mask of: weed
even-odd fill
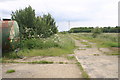
[[[68,62],[65,62],[65,64],[68,64]]]
[[[76,58],[73,56],[67,56],[68,61],[69,60],[72,60]]]
[[[95,56],[99,56],[99,54],[92,54]]]
[[[69,54],[73,53],[73,51],[75,48],[75,44],[74,42],[69,35],[70,34],[58,34],[54,35],[48,38],[40,38],[27,40],[22,43],[24,43],[23,45],[23,49],[18,52],[17,54],[19,55],[26,56],[60,56]],[[15,54],[17,53],[12,52],[11,52],[4,54],[3,57],[9,59],[14,59],[19,57]]]
[[[116,33],[103,33],[99,35],[95,38],[93,38],[91,33],[79,33],[75,35],[71,35],[78,38],[77,39],[81,40],[79,39],[89,40],[87,41],[97,43],[97,46],[100,47],[109,47],[107,48],[112,47],[120,47],[119,43],[118,42],[118,34]],[[83,44],[87,44],[88,43],[82,42]],[[90,46],[89,45],[89,47],[90,47]]]
[[[2,58],[0,58],[0,63],[2,63]]]
[[[34,61],[32,62],[28,62],[26,63],[33,64],[53,64],[55,62],[49,61]]]
[[[106,54],[109,55],[118,55],[119,57],[120,53],[113,53],[111,54]]]
[[[5,61],[4,59],[3,63],[22,63],[35,64],[53,64],[55,62],[49,61],[39,61],[27,62],[23,62],[11,61]]]
[[[64,62],[59,62],[59,64],[64,64]]]
[[[12,69],[11,69],[9,70],[7,70],[6,73],[12,73],[16,71]]]
[[[78,50],[87,50],[84,48],[78,48]]]
[[[86,72],[86,70],[85,72],[82,66],[79,62],[75,63],[78,65],[82,73],[82,77],[84,78],[88,78],[86,79],[89,80],[90,77],[89,76]]]

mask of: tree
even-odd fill
[[[101,28],[97,27],[95,28],[94,28],[92,32],[93,34],[92,33],[93,38],[96,38],[99,34],[103,33],[102,32]]]
[[[42,18],[41,16],[37,17],[37,34],[44,38],[45,38],[57,33],[58,31],[56,26],[56,22],[55,21],[53,17],[52,19],[52,17],[48,12],[47,16],[45,13]]]
[[[35,10],[31,8],[33,7],[29,6],[30,7],[26,7],[26,8],[22,10],[23,9],[17,10],[14,12],[13,11],[11,15],[12,17],[11,16],[12,20],[16,20],[18,23],[20,28],[20,32],[23,38],[28,38],[28,37],[33,35],[34,32],[33,31],[35,28],[35,21],[36,19],[35,14]]]
[[[27,7],[24,9],[17,10],[10,15],[12,15],[12,19],[17,21],[20,27],[20,32],[22,36],[22,38],[26,38],[28,39],[34,37],[38,37],[38,36],[43,38],[50,37],[52,35],[57,33],[58,31],[56,25],[56,23],[54,19],[51,15],[51,14],[48,13],[47,16],[45,13],[42,17],[40,16],[36,17],[35,14],[35,10],[31,8],[33,7],[30,6],[28,7]]]

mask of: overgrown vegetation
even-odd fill
[[[11,17],[11,19],[17,21],[17,22],[19,26],[19,30],[20,34],[19,33],[20,41],[18,38],[18,43],[16,44],[12,44],[15,42],[10,42],[12,40],[7,41],[9,40],[4,40],[9,42],[6,44],[6,42],[4,42],[2,43],[7,45],[9,46],[7,47],[10,47],[10,50],[8,50],[5,48],[7,50],[3,50],[9,52],[9,51],[13,51],[18,48],[26,48],[30,49],[34,48],[41,49],[45,48],[44,49],[52,47],[57,47],[58,45],[58,44],[51,41],[48,41],[44,43],[43,39],[41,38],[47,38],[55,34],[57,34],[58,31],[57,28],[55,20],[50,13],[41,15],[42,16],[36,16],[35,10],[30,6],[27,7],[23,9],[16,10],[15,12],[12,12]],[[8,38],[10,36],[9,34]],[[7,44],[11,44],[9,45]],[[4,34],[3,35],[4,37]]]
[[[69,34],[63,34],[65,35],[61,34],[56,34],[48,38],[43,38],[33,39],[35,38],[26,40],[23,42],[22,50],[20,50],[17,54],[20,56],[60,56],[70,54],[72,54],[75,47],[75,43],[74,42],[71,38],[70,36],[69,38]],[[17,58],[16,53],[14,52],[10,52],[5,54],[4,53],[3,57],[8,58]]]
[[[30,7],[26,7],[25,9],[16,10],[15,12],[12,12],[11,17],[12,19],[17,21],[19,25],[20,29],[20,35],[22,39],[26,39],[27,37],[27,39],[35,37],[38,37],[45,38],[57,33],[57,28],[56,23],[54,19],[51,15],[52,14],[47,13],[49,14],[43,14],[42,16],[38,16],[36,17],[35,13],[36,15],[34,8],[33,10],[31,6],[28,6]]]
[[[77,28],[72,28],[67,32],[74,33],[90,33],[96,28],[92,27],[75,27]],[[102,33],[119,33],[120,31],[120,27],[116,26],[117,27],[113,27],[107,26],[109,27],[100,27],[98,28],[104,32]]]
[[[6,73],[12,73],[16,71],[12,69],[11,69],[9,70],[7,70]]]
[[[85,70],[83,69],[82,65],[78,62],[76,63],[80,69],[82,74],[81,74],[83,78],[86,78],[86,80],[89,80],[90,77],[89,76]]]
[[[90,42],[97,43],[97,46],[100,47],[109,47],[107,48],[114,47],[120,47],[118,40],[118,34],[116,33],[102,33],[95,38],[93,38],[92,33],[80,33],[76,34],[72,34],[75,36],[79,38],[80,39],[84,39],[89,41]]]
[[[92,34],[93,38],[95,38],[102,33],[102,30],[99,28],[97,27],[92,30]]]
[[[19,62],[11,60],[2,60],[3,63],[17,63],[30,64],[68,64],[68,62],[59,62],[47,61],[38,61],[26,62]],[[69,64],[71,64],[70,62]],[[73,63],[72,62],[72,64],[73,64]]]
[[[74,60],[75,58],[75,56],[67,56],[67,59],[70,60]]]

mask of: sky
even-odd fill
[[[32,6],[33,9],[35,9],[36,15],[36,16],[40,16],[44,14],[50,13],[55,20],[56,22],[57,27],[58,25],[58,30],[61,31],[65,31],[71,29],[69,28],[78,27],[93,27],[100,26],[98,27],[113,26],[117,26],[118,24],[118,3],[120,0],[0,0],[0,17],[3,18],[10,18],[11,16],[12,11],[15,11],[20,9],[24,9],[25,7]]]

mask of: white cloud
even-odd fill
[[[36,15],[41,15],[43,13],[47,13],[47,12],[51,13],[57,22],[57,23],[59,26],[59,30],[68,30],[68,23],[67,21],[71,20],[71,27],[78,26],[111,26],[117,26],[118,24],[118,1],[120,0],[8,0],[2,1],[0,0],[0,12],[3,11],[0,14],[0,17],[10,17],[11,10],[12,11],[16,11],[14,10],[23,8],[22,9],[29,5],[31,5],[36,11]]]

